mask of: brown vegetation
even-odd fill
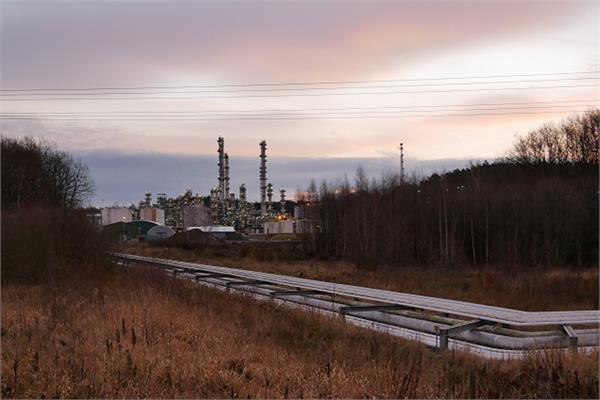
[[[2,208],[1,233],[2,284],[11,283],[35,283],[56,281],[72,273],[87,274],[92,270],[97,272],[106,265],[105,246],[99,231],[87,218],[84,211],[76,208],[86,201],[92,193],[94,185],[86,165],[73,159],[70,155],[46,143],[29,138],[13,139],[2,136],[0,141],[1,159],[1,204]]]
[[[214,253],[210,249],[198,250],[188,250],[141,243],[130,242],[120,246],[118,250],[123,252],[148,256],[206,263],[216,265],[234,267],[334,282],[351,284],[384,289],[460,300],[526,310],[557,310],[598,309],[599,289],[598,285],[599,273],[597,268],[581,269],[559,268],[533,268],[525,269],[514,267],[479,268],[471,267],[443,268],[412,266],[414,267],[366,269],[356,267],[353,263],[339,261],[335,262],[308,260],[292,262],[284,258],[266,257],[262,252],[257,259],[255,254],[233,256],[233,250],[227,253],[221,251]]]
[[[325,397],[354,398],[378,397],[395,398],[451,397],[522,398],[598,398],[598,353],[584,354],[549,353],[542,357],[534,356],[522,361],[488,361],[457,353],[438,354],[420,345],[347,325],[341,321],[188,284],[155,272],[130,270],[117,273],[103,280],[70,281],[57,286],[5,286],[2,291],[2,397],[58,397],[84,398],[147,397],[164,398],[187,397],[238,398],[245,397],[276,398]]]
[[[49,282],[61,279],[65,276],[73,273],[84,274],[91,272],[98,273],[106,268],[106,247],[99,230],[89,222],[82,210],[49,208],[29,206],[25,208],[3,210],[1,223],[2,243],[1,259],[2,263],[2,283],[32,283]]]
[[[78,207],[94,188],[84,165],[57,149],[26,139],[22,141],[2,138],[2,301],[1,397],[31,398],[46,397],[163,397],[281,397],[491,397],[598,398],[598,350],[590,354],[551,352],[518,361],[488,361],[462,353],[436,353],[422,345],[347,325],[342,321],[204,288],[153,271],[109,269],[105,256],[106,244]],[[360,175],[355,193],[345,185],[338,192],[324,184],[316,206],[307,213],[320,223],[304,249],[324,259],[345,259],[359,262],[307,260],[291,246],[242,246],[183,250],[138,244],[123,244],[121,251],[209,263],[532,310],[598,308],[598,270],[582,268],[597,260],[597,170],[579,159],[537,160],[533,167],[527,155],[518,166],[483,166],[427,180],[423,184],[373,187]],[[578,132],[590,128],[583,123],[568,132],[567,151],[586,151],[590,138],[577,142]],[[548,153],[548,135],[543,131],[522,146],[544,145],[533,157]],[[547,267],[560,264],[579,265],[578,269]],[[523,270],[513,265],[543,265]]]

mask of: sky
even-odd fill
[[[425,175],[505,155],[517,135],[521,135],[546,122],[558,121],[599,103],[600,37],[600,2],[596,1],[464,1],[329,2],[71,1],[0,1],[0,128],[3,136],[37,136],[51,141],[86,161],[97,186],[94,205],[139,202],[145,190],[176,196],[188,187],[205,195],[217,184],[216,139],[223,135],[230,158],[232,187],[246,182],[250,199],[258,198],[258,142],[268,142],[268,177],[276,189],[306,187],[312,178],[332,180],[352,175],[360,164],[373,176],[398,169],[398,144],[404,142],[407,174]]]

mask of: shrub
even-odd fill
[[[82,210],[43,208],[45,207],[30,207],[14,210],[5,210],[2,214],[2,258],[2,283],[21,283],[30,284],[53,281],[75,272],[82,272],[91,268],[95,269],[106,264],[105,260],[107,248],[100,232],[86,217]]]

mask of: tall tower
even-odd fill
[[[260,160],[261,158],[259,171],[260,181],[261,205],[261,216],[265,216],[267,212],[266,197],[266,191],[267,187],[266,180],[267,169],[266,164],[266,145],[267,147],[266,141],[260,141]]]
[[[243,182],[239,187],[239,194],[238,215],[239,227],[242,232],[246,232],[248,223],[248,215],[247,194],[246,187]]]
[[[225,181],[224,148],[224,137],[219,136],[217,141],[218,143],[218,169],[219,167],[218,180],[219,198],[218,198],[220,202],[223,202],[225,198]]]
[[[400,184],[402,185],[404,182],[404,160],[403,147],[403,143],[400,143]]]
[[[225,199],[229,199],[230,191],[230,184],[229,163],[229,157],[227,153],[225,153],[224,156],[224,188],[225,192],[224,193],[224,197]]]

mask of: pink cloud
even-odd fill
[[[177,3],[169,2],[119,3],[113,2],[53,3],[46,6],[26,2],[3,4],[3,76],[5,85],[38,85],[61,82],[76,85],[80,82],[145,83],[161,74],[178,72],[225,76],[232,80],[329,79],[333,76],[341,79],[376,72],[389,60],[402,60],[407,64],[420,57],[475,42],[507,37],[554,26],[563,18],[593,4],[569,2],[451,2],[317,3],[249,3],[227,4],[192,2]]]

